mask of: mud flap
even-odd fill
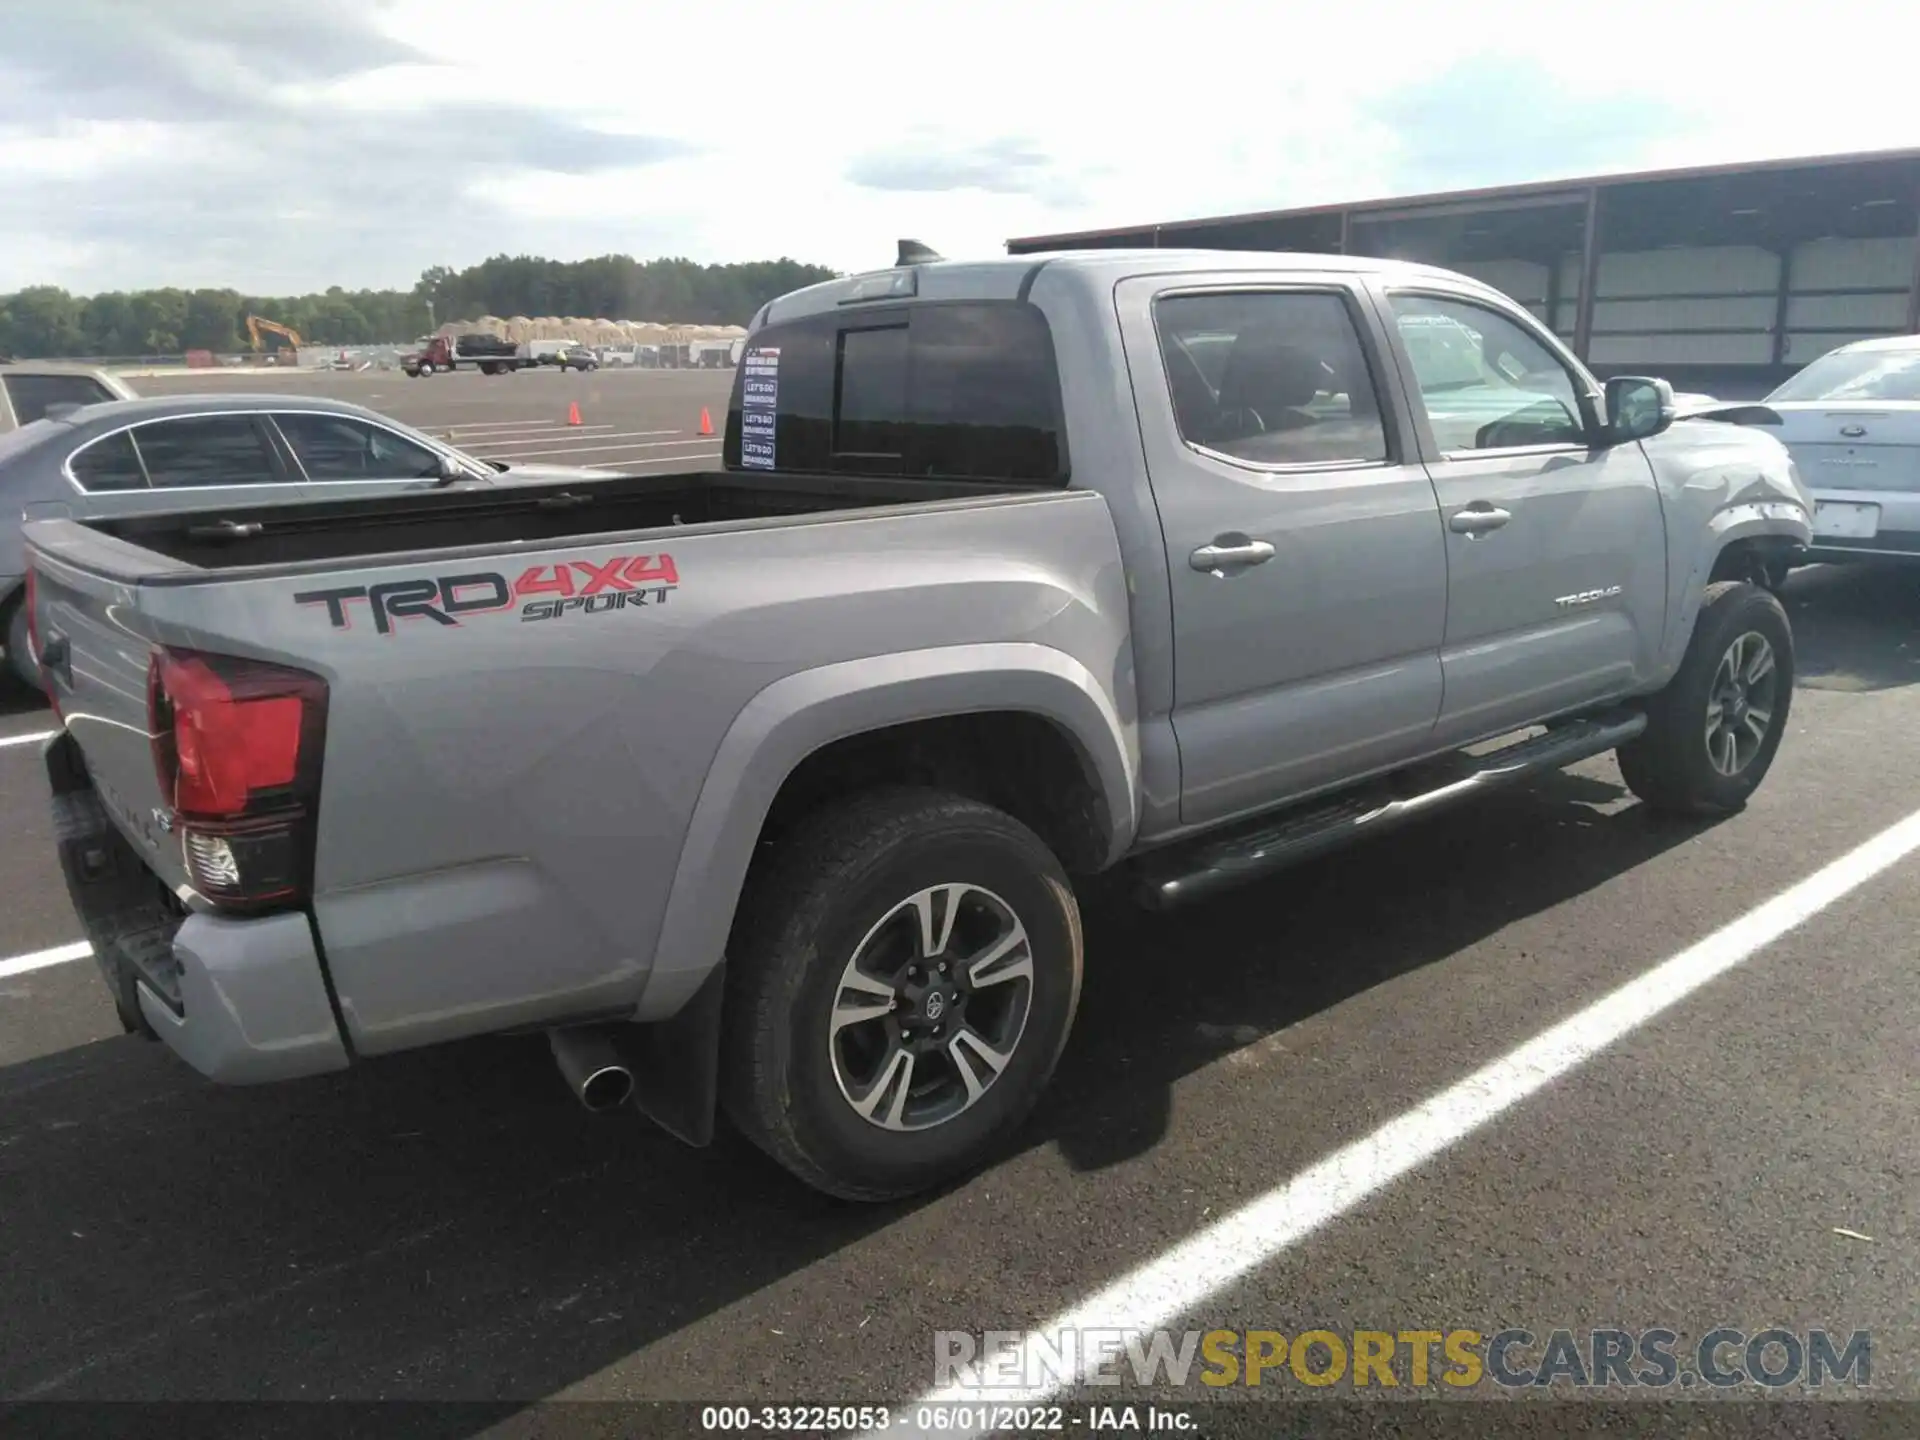
[[[628,1027],[630,1033],[621,1037],[621,1049],[634,1079],[633,1104],[654,1123],[687,1145],[703,1148],[711,1144],[715,1132],[721,1020],[725,965],[721,963],[679,1012],[666,1021]]]
[[[139,1007],[135,986],[137,971],[121,951],[125,943],[167,944],[178,921],[154,901],[157,884],[111,822],[95,791],[76,742],[64,729],[44,746],[43,758],[52,796],[52,814],[58,858],[73,905],[124,1031],[151,1040],[159,1039]]]

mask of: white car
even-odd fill
[[[1810,363],[1761,401],[1785,421],[1779,432],[1816,502],[1812,543],[1804,558],[1816,561],[1863,555],[1920,560],[1920,336],[1903,335],[1856,342],[1836,348]]]

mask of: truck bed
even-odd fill
[[[217,571],[550,542],[600,534],[608,537],[669,527],[702,527],[830,515],[878,508],[985,498],[1022,491],[1022,487],[886,477],[848,477],[759,472],[692,471],[553,486],[433,490],[376,499],[331,499],[307,504],[237,507],[217,512],[90,520],[87,527],[200,570]]]
[[[676,1013],[716,963],[732,913],[706,886],[738,883],[781,786],[809,756],[880,727],[988,708],[1018,709],[1099,738],[1118,795],[1132,710],[1126,580],[1108,504],[1096,491],[948,485],[914,479],[694,472],[558,486],[494,488],[112,522],[47,519],[26,525],[36,616],[66,732],[64,794],[94,796],[92,832],[117,834],[131,853],[115,874],[158,877],[140,895],[206,894],[154,736],[175,731],[156,710],[156,664],[302,679],[303,706],[324,685],[324,716],[302,731],[297,803],[300,851],[287,862],[302,906],[257,919],[285,941],[316,1005],[300,1033],[334,1033],[314,947],[320,946],[353,1052],[366,1057],[469,1034],[621,1013],[656,1020]],[[152,967],[153,1022],[216,1074],[226,1007],[218,995]],[[170,912],[101,951],[177,927],[171,949],[202,980],[222,968],[232,917]],[[103,924],[121,924],[119,896],[98,904]],[[221,744],[253,743],[224,720]],[[253,939],[241,966],[265,964]]]

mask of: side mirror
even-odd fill
[[[1677,404],[1671,384],[1663,379],[1635,376],[1616,376],[1605,382],[1605,397],[1608,438],[1612,443],[1623,443],[1656,435],[1672,425],[1677,416]]]
[[[468,477],[468,473],[452,455],[440,454],[438,458],[438,480],[441,485],[450,485]]]

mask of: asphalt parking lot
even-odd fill
[[[1717,974],[1466,1124],[1459,1083],[1761,907],[1920,809],[1920,577],[1819,566],[1789,581],[1802,682],[1776,769],[1745,814],[1711,826],[1650,819],[1603,759],[1172,917],[1147,916],[1103,892],[1086,896],[1089,962],[1080,1018],[1054,1088],[1001,1163],[954,1190],[907,1206],[844,1207],[805,1190],[729,1135],[693,1153],[627,1116],[589,1116],[571,1099],[538,1038],[472,1042],[269,1090],[214,1089],[157,1047],[122,1035],[82,948],[54,861],[37,742],[50,716],[17,690],[0,699],[0,1206],[6,1260],[0,1399],[460,1399],[513,1405],[552,1397],[878,1405],[933,1389],[934,1333],[1038,1326],[1105,1292],[1084,1322],[1281,1331],[1579,1329],[1871,1331],[1873,1393],[1920,1400],[1920,1107],[1915,1106],[1920,859],[1907,851],[1771,928],[1738,931]],[[490,454],[614,465],[717,462],[717,444],[696,435],[702,405],[721,426],[730,373],[601,372],[591,376],[327,375],[273,380],[358,400]],[[1439,1095],[1410,1132],[1431,1137],[1409,1163],[1345,1180],[1322,1164]],[[1194,1249],[1174,1295],[1154,1262],[1248,1204],[1258,1207],[1235,1250]],[[1277,1373],[1241,1399],[1327,1395]],[[572,401],[596,432],[561,424]]]

